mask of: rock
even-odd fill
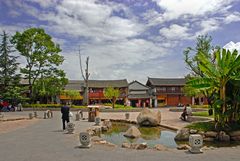
[[[104,140],[98,136],[92,136],[91,139],[91,141],[95,142],[99,142]]]
[[[161,121],[161,113],[160,111],[156,112],[153,111],[147,108],[144,108],[140,113],[137,118],[137,123],[141,126],[156,126],[160,125]]]
[[[202,148],[200,149],[205,151],[208,150],[214,150],[215,148],[211,146],[210,147],[206,146],[205,146]]]
[[[177,148],[179,150],[189,150],[190,148],[190,146],[186,144],[182,144],[184,145],[178,145]]]
[[[158,144],[154,146],[154,150],[155,149],[159,151],[167,151],[169,149],[163,145],[159,144]]]
[[[224,131],[220,131],[217,137],[219,141],[228,142],[230,141],[230,136],[225,133]]]
[[[218,135],[217,132],[213,131],[208,131],[204,133],[205,137],[213,137],[214,138]]]
[[[134,138],[140,137],[141,135],[140,131],[138,130],[139,129],[134,126],[131,126],[124,134],[125,137]]]
[[[228,134],[232,137],[240,136],[240,131],[233,131]]]
[[[211,142],[215,140],[215,138],[211,137],[206,137],[202,139],[204,140],[202,141]]]
[[[135,149],[140,150],[146,149],[147,148],[147,144],[145,143],[140,143],[142,144],[138,144]]]
[[[130,149],[131,148],[131,144],[129,143],[122,143],[122,148],[126,148]]]
[[[98,142],[101,144],[107,144],[107,141],[106,140],[102,140]]]
[[[189,133],[192,134],[197,134],[198,130],[192,129],[190,129]]]
[[[101,129],[103,131],[108,131],[109,128],[106,126],[102,126]]]
[[[112,124],[110,120],[104,120],[103,122],[103,126],[106,126],[109,130],[112,126]]]
[[[87,131],[91,137],[92,136],[95,135],[95,131],[94,133],[93,129],[89,128],[88,130],[87,128]]]
[[[232,140],[235,141],[240,141],[240,136],[234,136],[229,138]]]
[[[177,141],[188,141],[189,139],[189,134],[190,136],[189,129],[187,128],[182,128],[182,129],[178,131],[174,139]]]

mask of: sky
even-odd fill
[[[44,29],[47,34],[51,35],[54,42],[60,44],[62,51],[60,54],[64,56],[65,60],[61,67],[66,73],[68,78],[72,80],[78,80],[82,79],[80,70],[79,59],[79,49],[82,56],[83,69],[85,66],[85,61],[87,56],[89,56],[89,67],[90,79],[106,80],[109,79],[127,79],[129,83],[135,79],[145,84],[148,77],[161,78],[182,78],[190,72],[186,67],[184,62],[183,51],[188,47],[194,47],[197,35],[203,35],[207,34],[213,38],[212,45],[226,46],[231,49],[236,48],[240,49],[240,7],[240,0],[0,0],[0,33],[3,29],[11,35],[14,35],[16,31],[22,32],[27,29],[33,27],[39,27]],[[24,60],[20,57],[21,66],[24,66]]]

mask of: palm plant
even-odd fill
[[[214,108],[218,115],[218,123],[220,123],[223,127],[227,123],[228,123],[230,119],[228,118],[229,114],[228,108],[231,108],[231,106],[227,106],[227,102],[226,91],[227,83],[231,80],[238,80],[240,77],[239,72],[238,72],[240,68],[240,57],[238,54],[237,49],[232,52],[228,50],[224,49],[218,50],[214,52],[215,61],[213,62],[208,59],[203,52],[198,54],[199,65],[198,63],[199,68],[203,74],[203,77],[196,77],[191,80],[187,81],[187,86],[200,90],[205,91],[213,91],[218,94],[215,98]]]

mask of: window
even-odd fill
[[[166,87],[159,87],[159,91],[166,91]]]
[[[175,87],[171,87],[171,91],[175,91],[176,90]]]

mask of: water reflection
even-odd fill
[[[161,144],[167,147],[171,148],[175,148],[177,145],[175,141],[174,142],[174,138],[176,134],[175,132],[167,130],[168,129],[163,129],[159,127],[138,127],[141,133],[141,137],[139,138],[133,139],[127,138],[123,136],[124,132],[126,132],[130,126],[133,126],[131,124],[121,123],[113,123],[113,125],[111,129],[109,131],[102,134],[101,133],[101,137],[109,142],[119,145],[120,145],[124,142],[135,143],[141,143],[145,142],[147,143],[149,147],[153,147],[157,144]]]

